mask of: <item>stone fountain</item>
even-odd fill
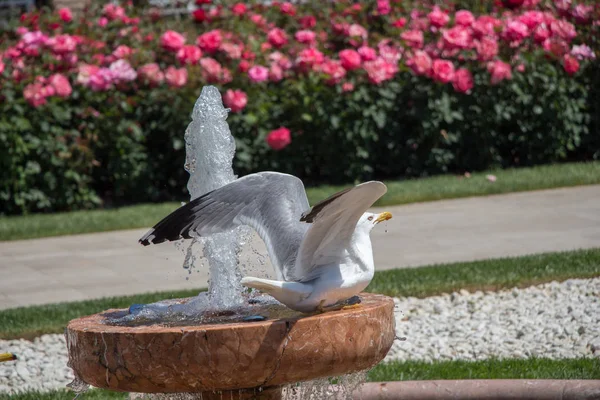
[[[202,240],[205,258],[209,261],[211,278],[208,291],[194,298],[167,301],[120,310],[111,310],[70,321],[66,333],[70,364],[79,382],[111,390],[154,395],[158,398],[195,398],[278,399],[291,395],[297,383],[348,374],[369,369],[381,361],[389,350],[395,337],[394,304],[391,298],[374,294],[361,294],[359,307],[311,315],[294,312],[266,296],[244,292],[240,287],[237,256],[246,233],[239,230]],[[235,180],[231,166],[235,145],[226,121],[228,111],[223,107],[220,94],[215,87],[205,87],[194,108],[193,119],[186,132],[186,170],[191,174],[188,186],[192,199]],[[193,263],[198,256],[193,245],[201,239],[194,239],[187,252],[186,263]]]

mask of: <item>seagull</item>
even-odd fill
[[[299,312],[309,313],[317,311],[324,312],[326,307],[337,305],[355,296],[367,287],[374,275],[374,264],[370,233],[375,225],[392,217],[388,211],[378,214],[366,212],[388,189],[382,182],[370,181],[345,189],[310,207],[302,181],[297,177],[282,173],[266,171],[247,175],[202,196],[182,206],[156,224],[139,241],[143,246],[187,238],[200,237],[231,230],[241,225],[251,226],[265,243],[278,280],[244,277],[241,281],[242,285],[259,290],[270,295],[288,307]]]

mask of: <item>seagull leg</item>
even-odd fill
[[[357,309],[362,308],[362,305],[360,304],[354,304],[350,305],[346,305],[342,307],[342,310]]]
[[[345,305],[342,308],[342,310],[353,309],[361,308],[361,301],[360,297],[356,296],[353,296],[353,297],[347,300]]]

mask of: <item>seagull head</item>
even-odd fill
[[[364,226],[369,231],[375,227],[375,226],[381,222],[386,221],[392,218],[392,214],[389,212],[384,212],[379,214],[368,213],[364,213],[360,219],[359,218],[358,226]]]

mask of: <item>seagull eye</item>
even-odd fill
[[[368,219],[370,221],[374,220],[373,219],[373,216],[369,216]]]

